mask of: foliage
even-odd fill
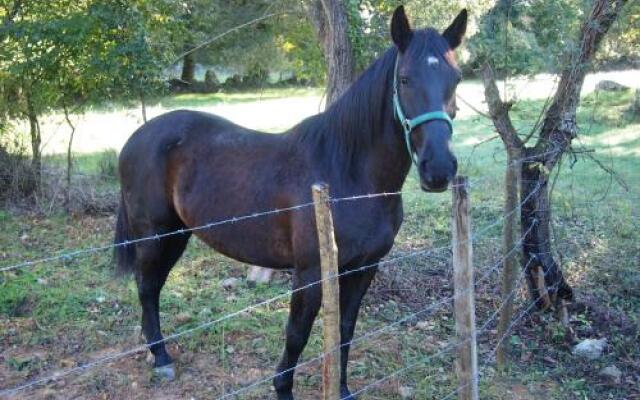
[[[28,119],[34,123],[38,130],[32,129],[32,151],[35,158],[40,141],[34,135],[39,134],[38,117],[56,108],[69,107],[76,112],[92,101],[103,101],[108,99],[137,97],[160,89],[161,75],[171,50],[162,39],[171,25],[171,8],[165,2],[88,0],[56,0],[48,2],[24,2],[14,18],[0,27],[0,92],[0,118]],[[0,7],[7,16],[17,2],[2,0]]]
[[[593,2],[586,0],[560,0],[551,2],[542,0],[517,1],[505,0],[497,0],[495,6],[480,19],[479,32],[469,40],[468,46],[472,56],[472,68],[490,60],[498,74],[533,74],[541,72],[557,72],[561,66],[558,60],[558,55],[578,50],[574,41],[578,34],[579,29],[591,8]],[[626,7],[611,31],[605,38],[603,45],[597,55],[597,65],[605,65],[609,63],[622,62],[622,66],[636,63],[640,54],[640,15],[640,6],[633,2]]]
[[[616,66],[616,64],[623,66],[631,65],[637,68],[640,67],[640,2],[636,1],[631,1],[622,11],[620,16],[613,26],[601,45],[601,49],[596,55],[596,65],[603,67],[610,65]]]
[[[639,232],[634,227],[638,185],[628,194],[615,185],[608,191],[610,176],[582,159],[574,165],[565,164],[553,195],[556,240],[572,280],[579,288],[582,299],[597,299],[604,309],[599,319],[590,307],[576,311],[572,324],[584,338],[597,334],[611,339],[609,349],[599,362],[583,362],[572,356],[566,344],[553,343],[554,326],[519,316],[513,325],[514,342],[511,369],[503,375],[489,372],[481,380],[482,399],[504,399],[519,396],[550,399],[597,398],[634,398],[635,380],[615,385],[598,376],[599,369],[611,364],[619,365],[626,376],[637,376],[638,366],[624,361],[638,358],[637,330],[624,334],[618,329],[616,316],[622,314],[636,320],[640,314],[640,273],[637,266]],[[138,347],[139,307],[134,283],[113,279],[110,252],[97,252],[55,262],[38,264],[14,273],[6,273],[0,283],[0,325],[7,349],[5,374],[13,387],[28,378],[47,377],[59,368],[58,363],[82,362],[90,355]],[[218,385],[200,385],[203,397],[220,398],[241,373],[249,381],[273,374],[273,366],[281,354],[288,301],[285,297],[269,306],[180,338],[176,353],[185,377],[172,385],[175,397],[193,390],[193,383],[218,381]],[[372,398],[397,399],[397,386],[412,386],[418,399],[442,399],[456,388],[451,356],[432,357],[450,342],[454,328],[449,310],[443,306],[416,323],[411,320],[392,333],[361,340],[354,348],[350,376],[361,387],[390,374],[414,360],[426,360],[416,369],[397,375],[398,384],[377,386]],[[250,288],[242,284],[228,291],[219,288],[225,278],[245,276],[247,267],[209,250],[203,243],[193,239],[179,265],[173,271],[161,297],[165,335],[183,331],[289,290],[290,282],[285,273],[271,284]],[[502,213],[500,175],[504,161],[498,142],[477,143],[493,136],[483,117],[459,118],[455,144],[462,174],[472,175],[473,223],[478,236],[473,255],[478,269],[477,319],[484,324],[497,308],[494,275],[482,282],[478,279],[500,264],[499,244],[500,224],[485,232],[484,228],[499,221]],[[383,266],[364,302],[356,334],[356,338],[408,316],[421,308],[404,300],[411,294],[421,295],[428,306],[451,295],[449,257],[446,251]],[[55,250],[100,246],[112,242],[113,220],[109,217],[44,218],[0,213],[2,266],[50,255]],[[405,220],[394,250],[399,256],[422,248],[446,246],[450,214],[450,193],[423,195],[412,171],[405,187]],[[65,391],[79,397],[123,398],[131,395],[131,382],[148,382],[148,367],[143,357],[129,357],[109,368],[92,368],[68,380]],[[640,140],[627,141],[640,126],[632,124],[621,131],[613,121],[596,112],[594,126],[581,136],[604,147],[611,137],[627,138],[602,154],[631,182],[639,181],[638,157],[629,155],[640,150]],[[527,126],[534,124],[543,101],[521,102],[515,106],[515,121]],[[320,364],[310,365],[308,377],[297,384],[303,398],[318,398]],[[612,107],[626,108],[631,97],[625,92],[625,105],[612,96],[598,96],[597,110],[608,113]],[[480,350],[482,364],[497,341],[496,335],[485,330]],[[315,328],[307,352],[309,359],[322,351],[320,334]],[[141,385],[148,396],[167,396],[168,385]],[[269,382],[256,388],[247,398],[266,399],[271,395]],[[99,172],[98,161],[79,160],[85,174]],[[584,101],[580,110],[583,121],[593,116],[593,105]],[[421,294],[405,273],[420,276]],[[29,393],[34,397],[46,395],[47,386]],[[387,285],[391,280],[401,283],[402,287]],[[258,100],[260,93],[244,94]]]
[[[326,74],[326,65],[323,55],[323,51],[312,26],[308,19],[301,21],[297,18],[286,18],[283,22],[283,28],[276,38],[276,42],[279,48],[281,48],[286,58],[289,62],[289,66],[292,70],[297,78],[315,84],[319,84],[324,81]]]
[[[181,7],[179,19],[181,23],[181,35],[176,45],[186,52],[203,43],[236,27],[257,19],[273,14],[272,16],[261,20],[238,31],[234,31],[198,50],[194,54],[196,61],[204,64],[217,66],[225,71],[244,76],[264,78],[268,72],[286,69],[286,59],[282,48],[278,46],[278,37],[283,30],[282,26],[290,27],[295,22],[299,24],[301,8],[295,2],[287,0],[276,6],[273,2],[264,0],[248,2],[243,0],[224,1],[220,0],[190,0],[185,2],[179,2]]]
[[[28,120],[31,143],[31,177],[28,181],[35,192],[42,189],[42,166],[41,161],[42,139],[40,120],[43,115],[55,109],[64,109],[65,114],[81,112],[90,102],[102,102],[108,99],[125,99],[145,96],[161,89],[161,76],[170,48],[161,40],[170,29],[171,7],[164,1],[153,3],[143,0],[128,1],[86,0],[56,0],[48,2],[24,2],[20,0],[1,0],[0,6],[4,17],[0,32],[0,121]],[[70,140],[67,169],[69,174],[72,168],[71,147],[72,133]],[[11,180],[23,180],[16,171]]]

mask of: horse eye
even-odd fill
[[[402,85],[407,85],[409,83],[409,79],[406,77],[401,77],[400,81]]]

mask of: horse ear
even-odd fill
[[[448,28],[444,31],[442,35],[447,41],[451,49],[457,48],[460,44],[466,32],[467,25],[468,13],[466,9],[463,9],[454,20]]]
[[[394,11],[391,23],[391,35],[393,40],[395,44],[401,52],[404,52],[408,46],[411,40],[413,33],[411,28],[403,6],[399,6]]]

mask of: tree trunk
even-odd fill
[[[598,49],[601,41],[619,15],[627,0],[596,0],[588,18],[582,26],[577,48],[581,51],[571,50],[564,57],[564,66],[555,96],[545,116],[538,141],[535,146],[535,151],[532,155],[538,157],[538,161],[543,162],[547,170],[551,171],[559,161],[564,153],[570,146],[572,141],[577,135],[576,111],[580,100],[580,94],[585,77],[594,55]]]
[[[23,4],[23,0],[14,0],[12,5],[4,16],[2,22],[2,26],[3,30],[0,33],[0,39],[4,39],[5,31],[13,24],[15,19],[22,10]]]
[[[544,168],[539,162],[530,160],[526,155],[535,151],[527,148],[521,170],[521,198],[523,202],[521,210],[521,226],[523,241],[522,248],[523,252],[522,260],[527,278],[530,296],[539,309],[547,309],[556,298],[565,299],[573,299],[572,289],[565,280],[560,267],[553,258],[550,227],[551,221],[551,206],[549,197],[548,174]],[[544,286],[539,281],[540,276],[543,276]]]
[[[572,140],[577,136],[577,110],[580,100],[580,94],[587,71],[603,37],[620,14],[627,0],[596,0],[587,20],[583,23],[578,41],[578,51],[572,50],[563,57],[565,61],[557,91],[551,104],[545,115],[539,137],[534,147],[526,149],[524,155],[527,161],[522,165],[522,200],[532,195],[523,206],[521,213],[522,229],[534,224],[533,228],[524,241],[523,250],[524,262],[531,261],[529,269],[535,273],[544,272],[544,280],[552,300],[573,298],[573,292],[564,279],[559,266],[553,258],[550,234],[551,205],[549,199],[548,176],[571,145]],[[544,306],[545,294],[531,291],[539,306]]]
[[[68,143],[67,154],[66,186],[65,205],[68,214],[72,213],[71,212],[71,181],[73,162],[72,151],[72,147],[76,128],[73,124],[70,118],[69,112],[66,104],[63,104],[63,109],[65,117],[67,123],[70,128],[70,134]]]
[[[34,186],[36,190],[40,188],[41,180],[42,163],[41,158],[41,133],[37,113],[36,113],[30,93],[26,91],[27,117],[29,122],[32,154],[32,160],[31,167]]]
[[[142,91],[141,89],[140,93],[141,109],[143,121],[145,124],[147,121],[147,111],[145,98],[143,89]]]
[[[513,312],[513,307],[514,293],[518,268],[517,262],[518,258],[518,252],[514,250],[517,246],[517,240],[516,236],[518,216],[517,212],[518,206],[518,179],[520,175],[520,153],[518,149],[508,149],[507,167],[505,173],[505,186],[504,223],[502,233],[502,255],[503,265],[501,294],[502,292],[502,307],[497,328],[497,333],[498,337],[502,337],[506,334],[510,324]],[[496,361],[499,368],[504,368],[506,360],[503,341],[498,346],[496,354]]]
[[[323,47],[325,60],[327,64],[327,85],[326,104],[330,105],[346,91],[351,84],[355,76],[355,61],[350,39],[348,35],[348,19],[345,7],[341,0],[313,0],[308,8],[308,12],[314,25],[319,40]]]
[[[183,62],[181,76],[181,80],[190,84],[194,84],[195,74],[195,68],[196,66],[194,53],[192,52],[187,54],[183,58]]]
[[[522,248],[523,252],[522,265],[526,270],[531,297],[540,308],[550,304],[549,295],[554,299],[571,299],[573,295],[572,290],[563,277],[560,267],[553,258],[550,232],[551,208],[549,197],[548,178],[550,173],[570,146],[577,133],[576,111],[580,100],[580,93],[588,67],[602,39],[618,16],[627,0],[596,0],[589,16],[583,24],[578,41],[577,51],[570,52],[564,58],[564,64],[559,85],[549,108],[545,114],[537,143],[532,147],[526,147],[526,143],[521,140],[509,117],[510,104],[501,101],[492,68],[488,65],[483,69],[483,78],[487,103],[495,126],[507,149],[519,149],[522,156],[521,173],[521,199],[523,203],[520,215],[522,232],[524,236]],[[540,286],[540,277],[545,283],[546,288]],[[549,293],[541,293],[541,289]]]

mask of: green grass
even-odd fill
[[[323,89],[319,88],[312,88],[292,87],[290,88],[269,88],[255,92],[224,93],[198,94],[191,93],[187,94],[180,94],[160,99],[157,103],[166,108],[189,108],[222,104],[230,104],[254,102],[264,100],[290,97],[309,96],[313,96],[322,95]]]
[[[603,359],[586,363],[572,356],[553,317],[545,314],[522,319],[509,339],[512,344],[510,368],[502,374],[486,368],[481,383],[481,399],[537,399],[632,398],[637,392],[632,383],[612,384],[597,376],[600,368],[615,363],[631,380],[638,371],[632,360],[640,358],[637,333],[625,333],[617,315],[638,326],[640,311],[639,235],[637,203],[640,192],[640,123],[627,120],[624,111],[632,101],[630,91],[613,95],[593,94],[584,98],[579,111],[580,143],[597,151],[593,155],[617,173],[626,184],[628,191],[591,160],[580,155],[575,163],[568,157],[563,163],[553,190],[554,218],[554,243],[567,276],[582,301],[595,303],[613,316],[607,323],[594,309],[576,310],[574,326],[583,337],[608,336],[611,345]],[[103,351],[127,349],[138,344],[139,307],[133,281],[114,279],[110,252],[45,263],[0,275],[0,369],[0,387],[9,387],[67,366],[62,360],[85,362],[99,357]],[[150,383],[144,356],[137,356],[66,379],[66,386],[49,386],[71,397],[129,397],[134,395],[180,397],[195,395],[216,398],[224,388],[234,388],[271,373],[281,351],[288,300],[283,299],[263,308],[181,338],[169,350],[177,356],[183,377],[173,385]],[[440,357],[432,356],[454,340],[453,317],[447,307],[423,318],[434,325],[426,331],[409,324],[353,347],[350,377],[355,390],[414,361],[425,360],[419,366],[367,392],[362,399],[398,399],[397,386],[411,386],[419,399],[441,399],[456,386],[451,351]],[[163,329],[166,334],[187,329],[287,291],[290,279],[282,274],[270,285],[248,288],[244,283],[231,290],[220,289],[220,282],[229,276],[244,277],[246,266],[215,253],[194,239],[177,267],[173,270],[161,300]],[[456,122],[454,147],[459,159],[460,173],[470,176],[473,225],[476,233],[494,225],[474,242],[475,263],[479,272],[499,260],[502,181],[505,159],[499,139],[476,145],[494,135],[490,122],[478,116]],[[111,242],[113,217],[36,216],[0,210],[0,266],[56,254],[57,250],[98,246]],[[452,294],[443,282],[450,282],[450,268],[447,261],[420,259],[390,264],[385,270],[420,277],[420,281],[398,283],[401,290],[388,294],[379,279],[366,299],[356,336],[379,328],[416,310],[418,305],[406,297],[417,293],[426,304]],[[405,221],[393,251],[397,253],[449,244],[450,193],[427,195],[419,193],[414,170],[404,187],[417,192],[405,195]],[[166,100],[170,107],[186,107],[219,102],[250,101],[260,96],[254,93],[226,95],[185,95]],[[477,300],[479,325],[496,309],[498,278],[495,274],[480,287]],[[297,391],[305,398],[316,398],[321,375],[317,364],[303,368],[297,377]],[[526,133],[538,117],[541,101],[519,101],[513,111],[518,128]],[[103,154],[77,156],[75,170],[87,174],[100,173]],[[495,335],[486,333],[479,336],[481,364],[495,344]],[[317,323],[304,356],[308,359],[322,351]],[[265,399],[273,397],[267,382],[244,398]],[[265,91],[266,96],[299,96],[309,92],[290,89]],[[64,165],[62,157],[52,157],[50,163]]]
[[[173,94],[163,97],[147,99],[147,106],[161,106],[168,109],[191,108],[224,104],[233,104],[254,102],[264,100],[303,96],[320,96],[323,92],[323,88],[295,87],[284,87],[282,88],[265,88],[261,90],[246,92],[224,91],[213,93],[195,93]],[[139,107],[136,102],[126,103],[119,104],[96,104],[92,106],[92,110],[106,112],[116,112]]]

